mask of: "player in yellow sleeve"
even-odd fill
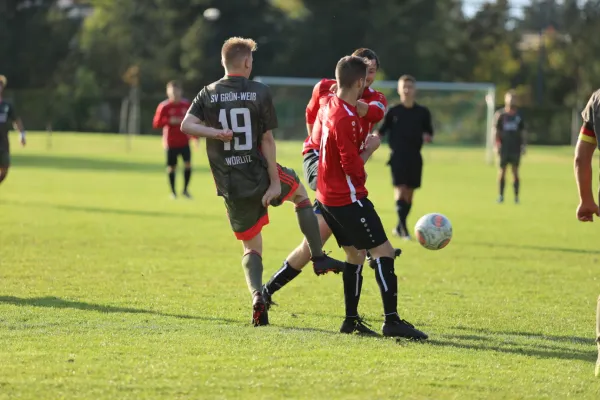
[[[593,222],[594,215],[600,216],[600,211],[592,192],[592,164],[593,154],[598,145],[598,138],[600,134],[600,88],[590,98],[585,108],[582,113],[583,123],[576,148],[574,162],[575,175],[579,193],[580,201],[576,214],[579,221],[586,222]],[[600,296],[598,300],[596,322],[596,340],[598,348],[598,358],[596,363],[595,372],[596,377],[600,377]]]

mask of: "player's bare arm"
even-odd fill
[[[576,147],[574,161],[574,167],[580,202],[577,208],[577,219],[583,222],[593,222],[593,215],[600,215],[598,205],[596,204],[592,190],[592,161],[594,152],[596,148],[596,144],[579,139]]]
[[[270,180],[270,185],[262,200],[263,204],[265,207],[274,199],[278,198],[281,194],[281,187],[276,158],[276,146],[272,131],[267,131],[263,136],[261,142],[261,150],[267,162],[267,167]]]
[[[231,141],[234,133],[229,129],[217,129],[205,126],[201,120],[195,116],[188,113],[184,118],[181,124],[181,128],[182,132],[188,135],[196,137],[201,137],[218,140],[225,142]]]

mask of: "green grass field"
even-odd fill
[[[424,187],[418,192],[409,223],[428,212],[443,212],[454,224],[454,239],[446,249],[436,252],[423,249],[417,243],[392,242],[405,250],[396,265],[400,285],[399,302],[401,315],[431,335],[426,344],[347,336],[337,333],[343,314],[343,292],[340,276],[317,277],[308,269],[274,298],[280,305],[272,310],[270,328],[250,327],[250,301],[240,264],[241,247],[229,229],[222,201],[216,195],[203,148],[194,150],[193,201],[169,200],[160,138],[135,138],[132,152],[126,152],[124,139],[116,136],[55,135],[50,150],[44,135],[30,135],[28,148],[18,148],[13,135],[13,168],[0,189],[0,398],[56,399],[63,398],[102,399],[249,398],[272,399],[475,399],[600,398],[600,382],[592,376],[596,352],[594,336],[596,298],[600,295],[598,225],[578,223],[574,217],[578,198],[572,176],[571,148],[531,148],[522,167],[522,205],[513,205],[510,182],[506,205],[496,205],[495,169],[484,164],[482,149],[430,148],[425,151]],[[264,231],[265,280],[278,268],[288,253],[301,239],[291,204],[271,211],[271,224]],[[396,222],[386,158],[386,147],[368,165],[370,195],[389,231]],[[382,310],[373,272],[367,268],[360,311],[379,330]],[[279,143],[279,162],[301,171],[300,143]],[[343,256],[332,241],[327,247],[337,256]]]

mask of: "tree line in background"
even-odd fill
[[[420,80],[454,82],[491,82],[497,85],[499,94],[510,88],[516,88],[523,105],[542,120],[556,111],[580,108],[594,89],[600,86],[600,0],[534,0],[522,9],[522,18],[513,18],[515,5],[506,0],[489,1],[463,0],[482,5],[472,17],[464,16],[462,0],[335,0],[42,0],[8,0],[0,5],[0,72],[9,78],[9,87],[17,105],[31,113],[29,125],[39,129],[50,123],[57,129],[114,131],[116,117],[100,118],[96,116],[117,108],[132,86],[138,86],[144,104],[153,105],[163,97],[165,81],[182,79],[190,97],[204,85],[222,76],[219,53],[222,42],[231,35],[256,38],[259,46],[253,71],[261,75],[308,77],[332,76],[336,60],[358,47],[372,47],[381,57],[381,78],[394,79],[403,74],[412,74]],[[203,17],[204,9],[217,7],[221,12],[219,20],[211,21]]]

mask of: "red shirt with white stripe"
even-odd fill
[[[323,79],[317,83],[313,89],[312,96],[306,109],[306,124],[314,124],[312,133],[305,140],[303,146],[303,155],[312,150],[318,151],[320,146],[321,132],[318,122],[318,114],[321,108],[329,101],[330,97],[334,95],[331,91],[331,87],[337,82],[331,79]],[[383,119],[387,106],[387,101],[385,97],[382,93],[371,88],[366,87],[360,100],[368,104],[368,112],[364,117],[360,118],[360,122],[363,129],[367,134],[371,132],[374,126]]]
[[[322,122],[323,132],[320,145],[320,154],[318,168],[318,177],[316,198],[325,205],[335,207],[349,205],[367,196],[368,192],[365,186],[366,178],[364,162],[360,156],[367,133],[363,132],[359,117],[357,115],[356,108],[334,95],[323,109],[322,116]]]
[[[158,105],[153,121],[153,126],[156,130],[162,128],[163,134],[163,144],[165,149],[186,147],[189,143],[190,137],[182,132],[180,128],[181,123],[191,103],[187,100],[183,99],[176,103],[169,100],[165,100]]]

